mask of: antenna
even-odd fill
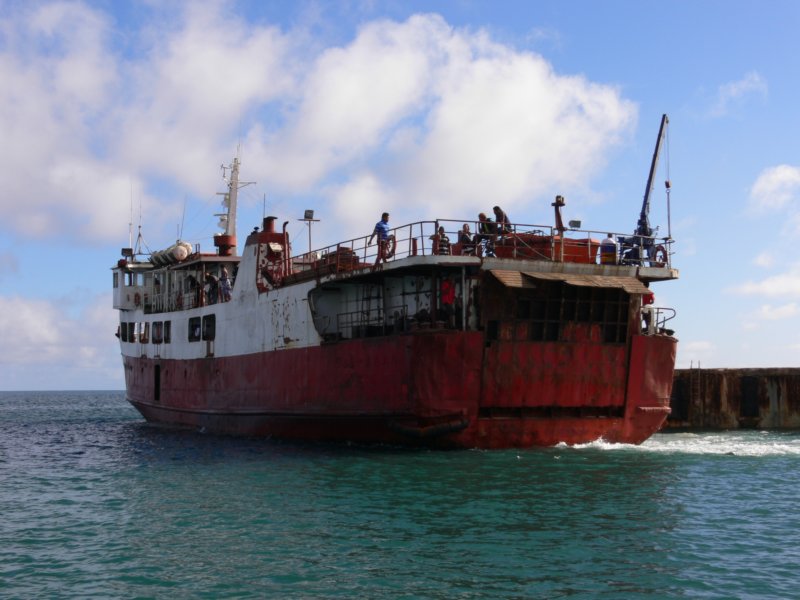
[[[133,248],[132,228],[133,226],[133,183],[131,177],[130,182],[130,205],[129,228],[129,243],[128,247]]]
[[[304,212],[304,217],[298,220],[305,222],[308,226],[309,251],[309,255],[312,251],[311,236],[311,224],[314,222],[319,222],[319,219],[314,219],[314,210],[310,209],[306,209]]]
[[[142,201],[140,195],[139,202],[139,217],[138,234],[136,244],[134,250],[134,256],[142,253],[141,251],[143,242],[142,227]]]
[[[184,200],[183,205],[182,216],[180,226],[178,231],[178,235],[177,239],[180,240],[182,239],[182,233],[184,225],[186,208],[187,202],[187,197],[188,196],[184,195]]]

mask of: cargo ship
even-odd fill
[[[118,332],[128,401],[150,422],[222,434],[301,440],[396,444],[444,448],[517,448],[585,443],[600,439],[615,443],[640,444],[660,428],[668,415],[677,344],[670,322],[676,311],[653,303],[652,283],[677,279],[671,235],[659,238],[649,222],[650,200],[656,167],[668,119],[663,116],[637,226],[632,234],[607,234],[582,230],[577,222],[563,223],[564,197],[555,196],[553,225],[543,225],[444,218],[391,226],[384,220],[383,234],[350,239],[301,254],[293,254],[286,225],[270,215],[246,236],[241,252],[237,252],[236,215],[240,163],[237,157],[229,167],[219,233],[210,252],[180,240],[165,250],[146,253],[133,239],[113,268],[113,305],[120,315]],[[458,237],[466,224],[478,235]]]

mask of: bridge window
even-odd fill
[[[200,341],[201,337],[201,317],[194,317],[189,319],[188,336],[188,341],[193,342]]]
[[[215,315],[211,314],[203,317],[202,322],[202,340],[215,340]]]
[[[153,344],[161,344],[163,341],[163,322],[159,321],[153,322],[152,333],[152,340]]]

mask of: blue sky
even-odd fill
[[[297,220],[308,207],[316,210],[315,247],[369,232],[383,210],[391,211],[394,225],[438,217],[468,220],[499,203],[516,223],[552,224],[551,201],[557,193],[567,197],[565,216],[594,231],[632,232],[637,221],[661,114],[670,114],[668,151],[662,155],[650,220],[667,234],[663,179],[671,179],[671,229],[680,281],[654,286],[658,304],[677,309],[678,367],[800,367],[800,191],[799,120],[800,3],[794,2],[478,1],[426,2],[17,2],[0,0],[0,182],[0,389],[122,389],[123,379],[111,299],[111,268],[128,242],[130,220],[152,250],[168,247],[178,235],[211,251],[223,182],[219,168],[241,150],[242,179],[256,182],[241,191],[239,232],[259,224],[264,211],[288,222],[297,253],[306,250],[307,232]]]

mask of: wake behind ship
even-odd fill
[[[661,427],[668,414],[677,342],[667,325],[675,311],[653,304],[649,284],[679,277],[672,265],[672,237],[656,238],[648,217],[654,174],[668,118],[663,117],[639,219],[634,235],[619,234],[602,241],[599,234],[562,225],[561,211],[566,202],[559,195],[553,203],[555,225],[491,224],[450,219],[417,222],[391,228],[389,237],[370,245],[369,235],[293,256],[285,223],[279,231],[272,216],[247,236],[241,254],[237,254],[236,220],[239,162],[233,161],[226,198],[225,233],[214,238],[215,250],[208,253],[181,241],[163,251],[145,254],[129,247],[113,269],[114,305],[120,316],[119,334],[128,399],[148,421],[224,434],[451,447],[507,448],[584,443],[602,438],[610,442],[641,443]],[[481,235],[457,239],[465,223]]]

